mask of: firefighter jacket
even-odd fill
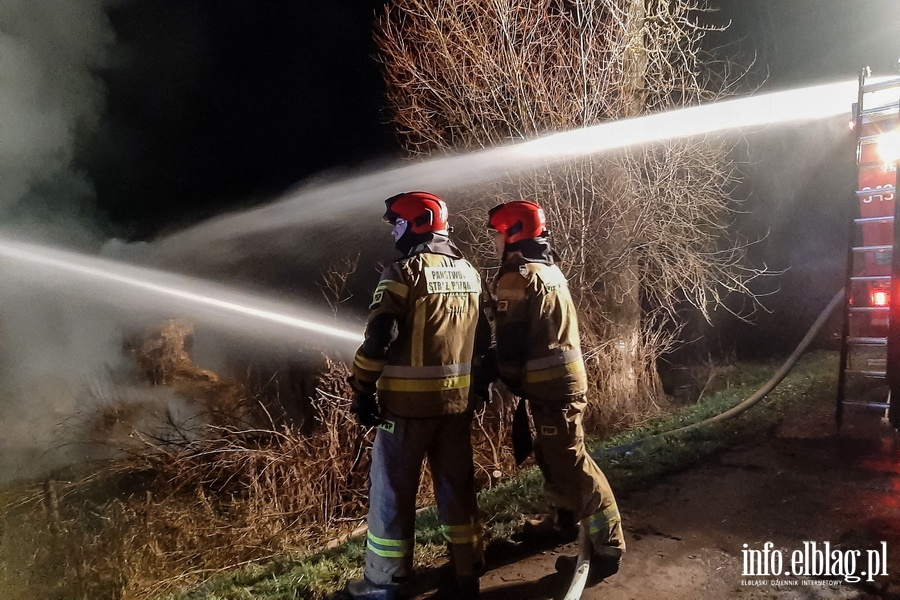
[[[434,235],[410,251],[408,255],[386,266],[374,293],[364,341],[355,356],[352,369],[357,385],[377,391],[380,406],[398,417],[419,418],[462,413],[468,409],[471,366],[481,287],[480,275],[445,236]]]
[[[497,364],[501,378],[515,393],[533,400],[555,402],[572,400],[587,393],[587,381],[580,346],[577,317],[565,276],[554,262],[552,252],[547,244],[539,239],[522,248],[527,252],[514,251],[508,252],[494,281],[492,295],[495,326]]]

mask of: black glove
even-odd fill
[[[473,377],[471,390],[474,395],[486,404],[490,404],[492,399],[491,394],[491,385],[498,379],[499,373],[495,352],[493,348],[486,352],[483,356],[473,362]]]
[[[364,427],[374,427],[380,425],[382,422],[375,391],[365,390],[353,377],[349,377],[348,382],[355,392],[351,400],[350,412],[354,414],[358,423]]]
[[[518,404],[513,417],[512,428],[512,435],[514,458],[517,466],[521,465],[528,457],[532,452],[534,448],[534,442],[528,416],[526,399],[520,397]]]
[[[350,412],[356,415],[356,419],[359,424],[364,427],[375,427],[382,423],[377,402],[376,395],[373,393],[356,392],[351,403]]]

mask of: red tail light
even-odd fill
[[[876,291],[871,294],[871,306],[884,307],[889,305],[889,296],[888,292],[882,291]]]

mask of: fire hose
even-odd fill
[[[699,422],[617,446],[605,449],[602,454],[611,455],[625,454],[648,441],[662,439],[678,435],[712,424],[728,420],[745,412],[756,405],[776,387],[791,371],[812,342],[836,307],[844,301],[844,289],[841,289],[823,310],[792,353],[776,373],[753,394],[730,409]]]

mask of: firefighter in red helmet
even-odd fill
[[[409,192],[387,198],[384,219],[393,226],[392,235],[402,257],[386,266],[373,295],[364,342],[355,355],[350,382],[356,393],[351,409],[363,426],[378,426],[372,452],[367,542],[364,579],[349,582],[342,595],[355,599],[380,600],[396,598],[412,567],[416,494],[423,460],[428,457],[439,516],[456,573],[454,593],[461,598],[475,598],[478,594],[477,564],[483,562],[480,526],[477,515],[470,433],[472,413],[469,392],[475,330],[479,315],[480,276],[449,239],[447,206],[438,196],[424,192]]]
[[[558,257],[548,241],[544,211],[535,203],[522,200],[500,204],[489,211],[489,229],[493,230],[496,253],[502,264],[490,290],[496,343],[494,360],[500,378],[520,399],[516,422],[524,423],[529,444],[532,436],[527,426],[526,403],[531,412],[536,434],[533,447],[536,459],[545,479],[545,493],[556,508],[556,515],[541,522],[529,522],[532,532],[553,532],[562,538],[576,534],[575,522],[581,527],[583,543],[589,543],[591,555],[590,580],[594,583],[617,572],[625,547],[624,537],[616,501],[606,477],[585,449],[582,416],[586,403],[587,382],[581,351],[576,311],[563,274],[557,265]]]

